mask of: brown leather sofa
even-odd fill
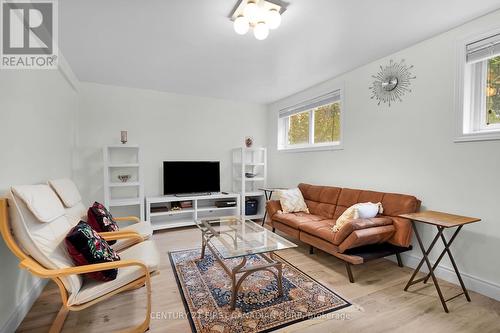
[[[373,191],[304,184],[299,184],[299,188],[302,193],[310,213],[280,213],[281,207],[279,200],[272,200],[267,203],[268,222],[272,226],[273,231],[278,230],[301,241],[310,245],[310,253],[312,254],[314,248],[320,249],[333,255],[345,262],[350,281],[354,282],[351,268],[351,264],[358,265],[370,260],[396,254],[399,266],[402,266],[400,253],[411,249],[412,230],[410,221],[397,215],[419,211],[421,201],[414,196],[401,194],[377,192]],[[338,232],[333,232],[332,228],[338,217],[349,207],[360,202],[382,202],[384,213],[369,219],[356,219],[343,226]]]

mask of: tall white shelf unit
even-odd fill
[[[249,219],[262,219],[264,216],[266,202],[264,192],[258,189],[267,187],[267,149],[263,147],[250,148],[242,147],[232,149],[232,182],[233,192],[240,193],[241,211],[241,215]],[[256,199],[258,202],[258,210],[256,215],[245,215],[245,203],[247,199]],[[244,173],[252,173],[257,175],[252,178],[246,177]]]
[[[114,207],[139,206],[140,219],[144,219],[145,214],[144,207],[144,182],[141,164],[141,151],[139,145],[123,144],[117,144],[115,145],[108,145],[103,147],[104,171],[104,202],[106,207]],[[118,175],[124,174],[132,176],[128,181],[123,182],[118,179]]]

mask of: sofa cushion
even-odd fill
[[[293,228],[298,229],[301,224],[315,221],[319,221],[324,219],[324,217],[306,213],[300,212],[298,213],[290,213],[286,214],[282,213],[278,213],[273,216],[273,219],[278,221]]]
[[[63,179],[51,180],[50,179],[48,183],[57,194],[63,203],[66,208],[74,207],[74,206],[82,201],[82,198],[76,186],[72,180],[65,178]]]
[[[337,245],[343,242],[350,234],[356,230],[371,228],[379,226],[391,225],[393,222],[392,218],[388,217],[373,217],[375,218],[361,219],[362,218],[352,220],[343,226],[339,231],[335,233],[333,243]]]
[[[276,191],[279,198],[283,213],[304,212],[309,213],[309,211],[301,192],[298,188],[293,189],[283,190]]]
[[[69,254],[76,266],[118,261],[120,258],[104,239],[84,221],[80,221],[76,226],[71,229],[65,239],[65,243]],[[109,270],[87,273],[86,276],[99,281],[110,281],[116,278],[118,270],[116,269],[109,269]]]
[[[299,226],[299,230],[315,236],[331,243],[335,245],[339,245],[334,243],[334,237],[335,233],[332,231],[332,227],[336,221],[329,219],[331,220],[312,221],[309,223],[304,223]]]
[[[326,218],[332,218],[335,212],[338,198],[342,188],[335,187],[323,186],[319,186],[301,183],[298,187],[301,191],[311,214],[322,216]]]
[[[378,226],[370,228],[357,230],[351,232],[349,236],[338,246],[341,253],[349,249],[372,244],[376,244],[383,243],[389,240],[394,233],[395,229],[393,225],[386,225],[382,226]]]

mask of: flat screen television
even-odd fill
[[[164,195],[178,194],[199,193],[220,192],[220,161],[163,161],[163,168]]]

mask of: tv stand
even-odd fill
[[[240,195],[236,193],[213,193],[211,194],[188,194],[180,196],[176,195],[169,195],[153,197],[146,197],[146,220],[150,222],[154,230],[158,230],[182,227],[195,225],[195,220],[199,218],[216,218],[224,216],[240,216]],[[227,200],[236,201],[236,206],[228,207],[216,207],[215,202],[221,200]],[[180,201],[192,201],[192,207],[188,208],[176,208],[174,203]]]
[[[186,193],[174,194],[175,197],[180,197],[184,198],[185,197],[202,196],[207,196],[212,194],[209,192],[202,192],[200,193]]]

